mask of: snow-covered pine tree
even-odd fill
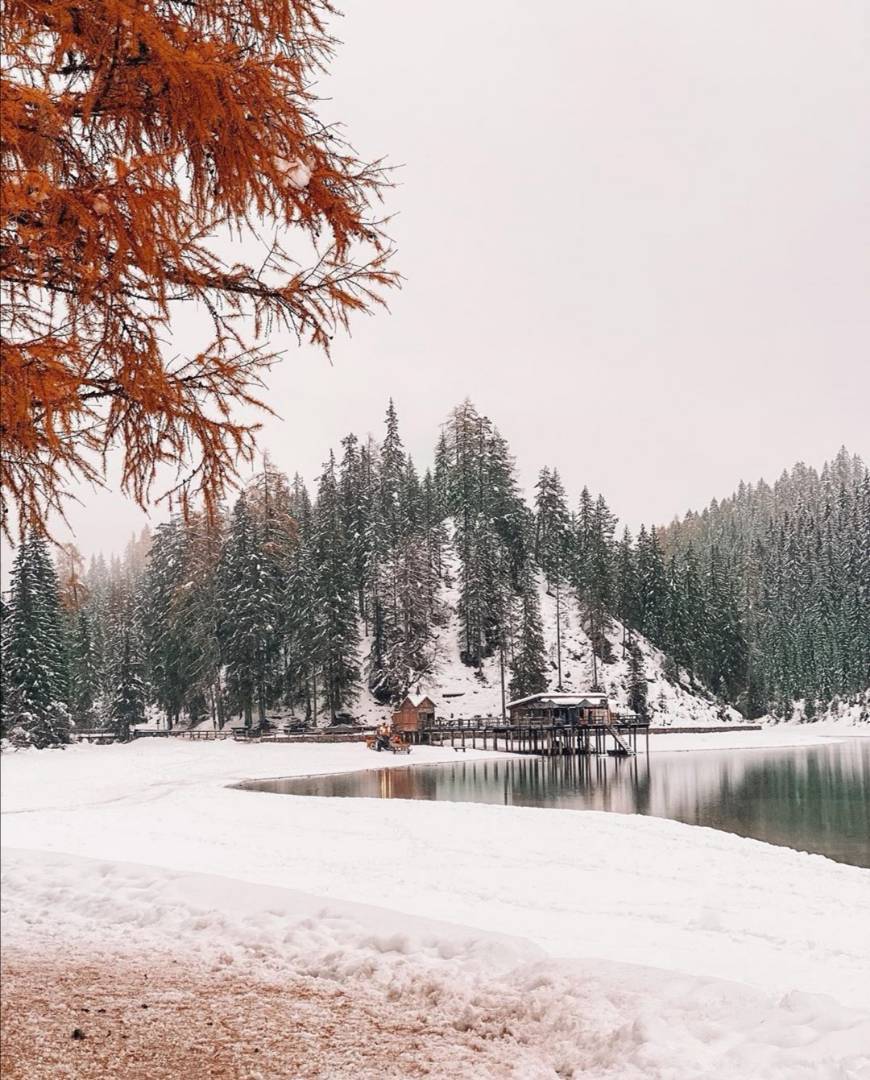
[[[386,433],[381,447],[377,483],[378,514],[380,525],[379,541],[385,550],[397,544],[406,531],[403,517],[407,480],[407,461],[399,431],[399,422],[392,397],[388,404],[385,421]]]
[[[422,485],[422,527],[426,553],[427,567],[426,595],[430,622],[434,628],[440,626],[446,621],[446,612],[440,598],[441,589],[445,574],[444,553],[448,543],[448,535],[444,520],[444,512],[439,497],[436,483],[431,472],[427,470]]]
[[[281,661],[283,640],[287,637],[288,591],[298,539],[298,528],[292,512],[293,497],[290,483],[286,475],[265,460],[262,472],[251,481],[246,489],[248,508],[254,521],[261,562],[261,579],[263,583],[260,599],[261,611],[268,642],[264,690],[265,704],[273,704],[284,690],[284,665]]]
[[[110,651],[108,641],[109,614],[108,609],[109,574],[105,558],[101,555],[92,557],[84,576],[84,581],[87,592],[86,610],[90,621],[91,648],[95,667],[95,686],[96,716],[97,722],[101,725],[107,714],[107,706],[111,692],[111,679],[109,673]]]
[[[145,721],[145,690],[140,674],[140,667],[135,655],[135,649],[130,632],[126,631],[123,635],[120,652],[115,668],[115,685],[110,708],[110,725],[118,741],[129,741],[133,727]]]
[[[353,699],[358,688],[360,674],[359,670],[356,592],[350,564],[348,545],[341,518],[334,454],[330,454],[321,474],[314,514],[311,541],[314,576],[315,621],[317,629],[315,648],[317,666],[322,673],[322,685],[325,709],[331,719],[335,719]]]
[[[218,594],[218,573],[223,545],[226,515],[222,507],[217,507],[212,517],[201,511],[190,513],[185,524],[183,554],[183,584],[176,592],[170,617],[178,627],[185,628],[190,686],[185,696],[185,707],[192,723],[209,717],[214,727],[220,728],[226,721],[226,704],[221,672],[223,666],[220,633],[220,618]]]
[[[569,519],[564,490],[558,470],[545,467],[541,470],[536,486],[535,511],[535,556],[544,574],[548,589],[552,591],[553,585],[566,579],[571,552],[570,540]]]
[[[519,590],[529,561],[532,556],[534,517],[525,504],[516,475],[516,464],[507,442],[497,429],[493,428],[487,444],[486,478],[486,509],[502,548],[507,553],[508,561],[504,568],[505,586],[514,591]]]
[[[368,476],[364,478],[370,486],[370,511],[366,527],[367,566],[365,611],[370,617],[371,643],[367,662],[369,687],[373,690],[386,685],[383,674],[387,662],[389,614],[386,609],[389,598],[385,590],[396,570],[395,562],[399,544],[408,531],[403,520],[403,512],[407,504],[407,462],[399,431],[398,419],[394,403],[390,398],[385,419],[386,433],[380,449],[370,446],[368,460]],[[393,616],[392,622],[395,626],[398,620]]]
[[[626,526],[619,541],[615,544],[614,559],[614,613],[623,626],[623,638],[622,649],[624,658],[627,650],[627,626],[639,625],[636,569],[634,548],[630,531]]]
[[[367,448],[361,448],[357,436],[350,434],[342,440],[343,454],[339,471],[339,495],[341,519],[347,543],[353,578],[357,593],[357,603],[364,626],[368,627],[369,616],[366,587],[370,561],[370,550],[371,532],[369,525],[372,511],[371,484],[371,464]]]
[[[399,543],[387,562],[381,564],[382,579],[379,590],[383,600],[383,633],[384,647],[383,662],[379,669],[370,671],[369,687],[378,701],[398,703],[411,688],[433,672],[436,661],[436,640],[433,621],[443,622],[438,599],[433,597],[428,554],[425,536],[417,534]]]
[[[100,676],[91,631],[92,620],[89,591],[85,581],[84,560],[76,545],[70,543],[60,546],[55,555],[55,562],[58,579],[58,591],[62,612],[64,635],[67,642],[69,710],[73,724],[81,730],[99,726],[100,716],[98,707]]]
[[[411,536],[421,534],[423,527],[423,496],[422,485],[412,458],[410,454],[406,456],[401,495],[401,538],[406,539]]]
[[[705,590],[705,602],[707,634],[702,655],[702,675],[714,691],[731,701],[736,699],[745,676],[746,662],[745,642],[740,622],[734,582],[716,548],[711,551]]]
[[[547,691],[547,664],[540,607],[534,570],[530,567],[524,578],[517,601],[518,619],[509,695],[514,699]]]
[[[454,541],[459,560],[459,619],[461,631],[460,654],[466,664],[480,668],[484,659],[502,650],[511,598],[529,547],[529,514],[523,505],[514,474],[514,465],[507,444],[487,417],[481,416],[469,400],[453,411],[444,429],[436,464],[455,531]]]
[[[451,513],[450,502],[450,492],[452,468],[452,456],[446,429],[442,426],[436,446],[434,458],[433,483],[436,512],[442,521]]]
[[[191,626],[186,619],[179,617],[179,602],[185,591],[185,566],[187,539],[187,526],[181,517],[174,517],[158,526],[147,561],[140,601],[137,608],[150,684],[170,730],[178,723],[188,701],[194,678],[193,671],[196,659]],[[129,620],[123,619],[115,626],[113,646],[116,657],[125,646],[131,631]],[[116,620],[121,613],[115,610]]]
[[[585,485],[581,492],[577,512],[573,520],[572,555],[571,579],[578,596],[582,601],[587,596],[592,576],[591,560],[593,525],[595,506],[593,498],[588,488]]]
[[[312,521],[309,517],[306,525],[299,523],[299,539],[292,561],[287,594],[286,639],[284,645],[284,673],[287,701],[294,710],[301,710],[308,722],[317,723],[319,706],[318,695],[318,627],[316,603],[316,580],[311,543]]]
[[[581,596],[581,604],[584,610],[584,622],[593,648],[597,656],[606,662],[612,661],[608,634],[611,627],[611,616],[615,603],[614,533],[617,521],[600,494],[596,500],[592,511],[590,532],[587,540],[586,557],[587,571],[585,585],[585,594]]]
[[[668,611],[667,573],[661,546],[659,542],[656,529],[652,528],[649,532],[642,525],[638,535],[636,554],[639,630],[656,643],[665,641]]]
[[[45,538],[38,533],[29,532],[20,544],[12,568],[8,610],[4,632],[5,643],[4,658],[5,676],[4,729],[10,738],[22,744],[44,747],[68,742],[70,737],[70,719],[67,707],[68,689],[67,647],[59,598],[57,576]]]
[[[309,493],[301,475],[297,472],[294,476],[291,486],[289,508],[297,529],[299,536],[303,538],[307,536],[310,530],[312,515],[312,505]]]
[[[572,572],[577,567],[574,544],[563,486],[557,470],[544,468],[540,474],[536,489],[535,554],[544,574],[548,593],[555,598],[557,686],[558,691],[562,689],[562,632],[568,604],[567,586]]]
[[[234,507],[218,571],[219,632],[228,683],[235,705],[241,712],[246,727],[252,727],[254,704],[258,712],[258,724],[262,725],[266,718],[266,689],[270,667],[275,657],[278,641],[274,626],[272,580],[263,554],[259,529],[248,506],[246,493],[242,491]]]
[[[70,616],[69,647],[69,704],[71,716],[76,727],[87,729],[97,727],[100,721],[100,714],[98,706],[100,683],[97,660],[92,637],[92,616],[84,605],[78,612]]]
[[[627,692],[629,708],[633,710],[639,717],[645,720],[649,720],[649,710],[647,700],[647,688],[648,684],[645,672],[642,653],[636,640],[631,639],[628,646],[628,654],[629,658]]]

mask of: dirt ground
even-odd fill
[[[33,954],[7,947],[2,955],[2,1007],[0,1011],[0,1069],[4,1080],[43,1080],[109,1078],[121,1080],[197,1080],[207,1078],[306,1080],[310,1078],[369,1080],[422,1077],[466,1078],[477,1080],[554,1076],[526,1047],[510,1046],[510,1039],[484,1039],[443,1017],[435,1024],[403,1019],[400,1005],[387,1002],[375,992],[351,997],[332,984],[300,976],[280,985],[252,982],[249,977],[208,970],[170,958],[115,956],[91,958]]]

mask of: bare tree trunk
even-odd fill
[[[563,689],[562,682],[561,632],[561,586],[559,577],[557,575],[556,586],[556,630],[557,652],[557,689],[560,693]]]

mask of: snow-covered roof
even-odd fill
[[[417,707],[428,701],[430,704],[434,704],[429,696],[421,693],[410,693],[406,695],[406,699],[412,706]]]
[[[607,703],[607,694],[599,692],[585,692],[581,693],[545,693],[532,695],[509,702],[507,707],[511,708],[527,704],[536,703],[543,705],[551,705],[559,707],[584,706],[598,707]]]

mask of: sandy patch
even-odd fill
[[[129,1080],[168,1080],[210,1078],[257,1080],[318,1078],[366,1080],[413,1077],[553,1077],[553,1068],[535,1062],[535,1049],[511,1046],[514,1066],[504,1060],[510,1036],[484,1038],[462,1028],[461,1016],[443,1018],[427,1026],[417,1014],[409,1023],[400,1004],[377,992],[347,994],[333,985],[301,976],[280,983],[255,981],[249,974],[210,971],[201,965],[160,956],[110,956],[78,958],[57,954],[34,955],[7,947],[2,962],[2,1035],[0,1069],[5,1080],[40,1080],[114,1078]]]

